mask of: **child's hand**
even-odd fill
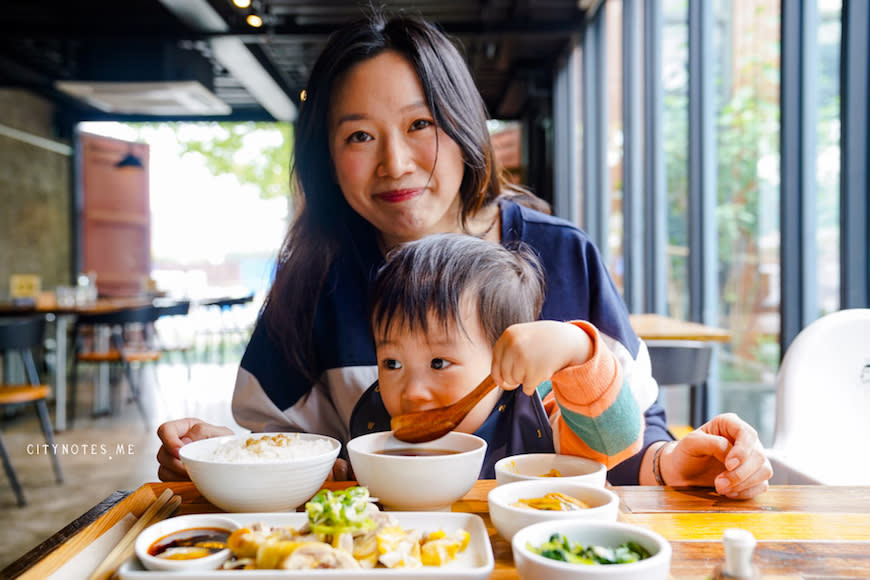
[[[566,367],[584,363],[591,357],[592,341],[584,330],[570,323],[543,320],[534,322],[515,324],[506,329],[495,345],[493,351],[492,375],[498,385],[507,390],[514,390],[522,383],[524,392],[528,395],[532,395],[539,384],[549,379],[557,372]]]

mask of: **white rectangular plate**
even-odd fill
[[[460,512],[390,512],[400,526],[406,529],[418,529],[425,533],[441,529],[448,533],[461,528],[469,532],[470,540],[468,547],[453,561],[440,567],[402,568],[395,569],[379,568],[363,570],[221,570],[190,572],[165,572],[145,570],[135,556],[123,564],[119,571],[120,580],[170,580],[174,579],[195,580],[281,580],[326,578],[330,580],[420,579],[431,580],[486,580],[494,569],[494,560],[491,546],[484,522],[479,516]],[[242,526],[260,522],[275,526],[301,526],[306,520],[307,514],[297,513],[227,513],[220,516],[235,520]]]

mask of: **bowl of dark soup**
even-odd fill
[[[474,435],[454,431],[436,440],[427,443],[411,444],[396,439],[391,432],[370,433],[353,439],[346,445],[354,476],[386,509],[423,511],[446,510],[472,488],[480,473],[487,445],[484,440]]]

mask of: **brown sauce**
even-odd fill
[[[148,548],[148,555],[171,559],[192,559],[207,556],[226,548],[226,543],[230,533],[228,529],[204,527],[202,528],[192,528],[176,531],[157,540]]]
[[[397,448],[393,449],[386,449],[374,452],[377,454],[393,456],[441,456],[461,453],[459,451],[442,449],[428,448]]]

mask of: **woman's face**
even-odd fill
[[[459,189],[464,169],[462,153],[457,144],[434,124],[434,118],[427,105],[421,83],[415,71],[405,58],[395,51],[386,51],[355,66],[337,83],[332,96],[329,119],[329,143],[337,182],[350,206],[378,229],[386,248],[436,232],[460,232],[460,214]]]

